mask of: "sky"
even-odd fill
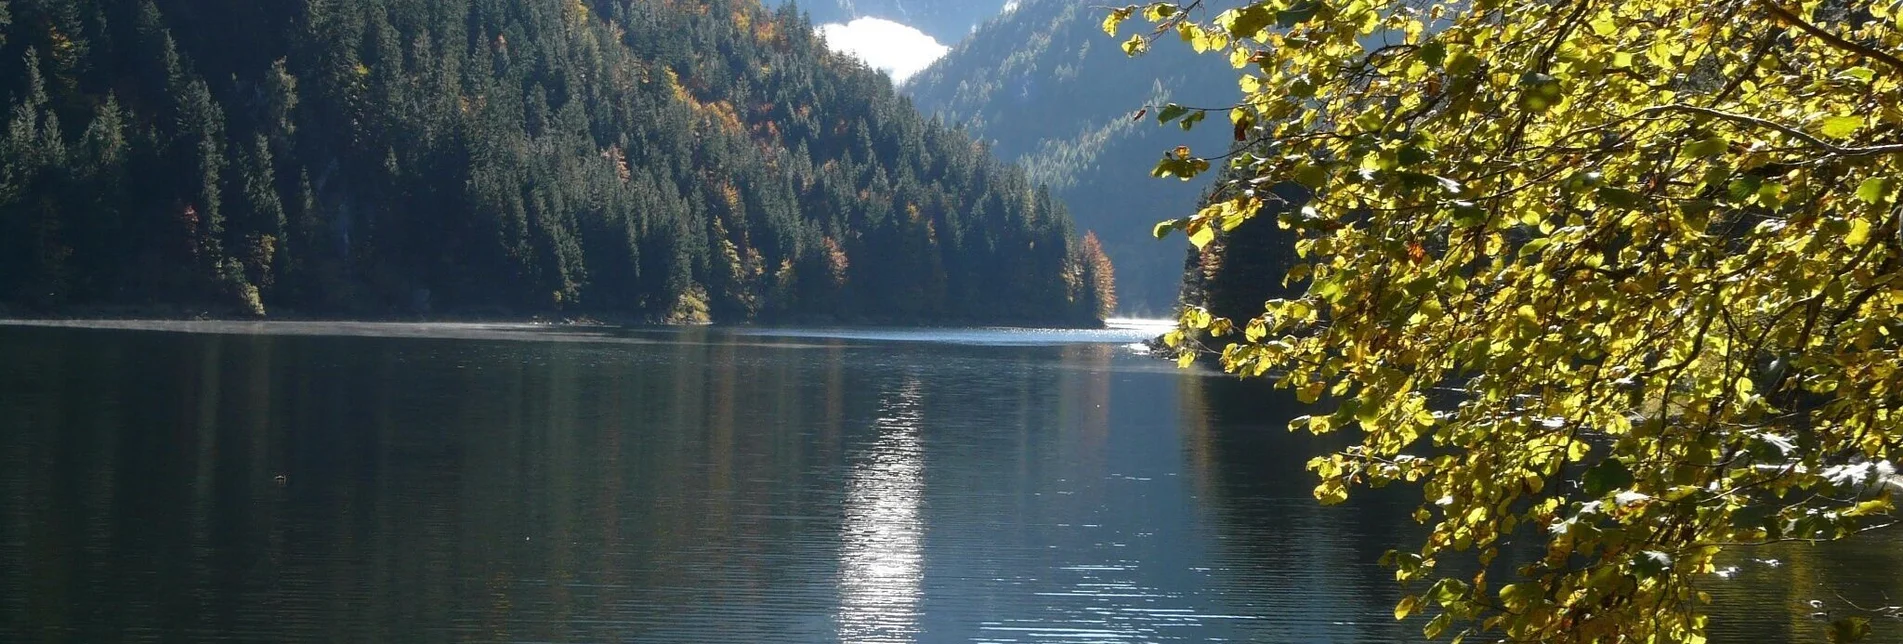
[[[948,52],[950,48],[917,29],[900,23],[878,18],[862,17],[843,24],[833,23],[820,26],[819,30],[833,51],[849,54],[888,74],[896,84],[900,84]]]

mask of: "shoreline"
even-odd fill
[[[295,313],[267,316],[233,315],[159,307],[100,308],[50,314],[15,310],[0,304],[0,325],[9,326],[98,326],[102,323],[203,323],[248,324],[252,323],[428,325],[507,326],[525,327],[682,328],[688,327],[872,329],[991,328],[1098,330],[1112,328],[1111,318],[1082,322],[1075,320],[907,319],[903,318],[841,320],[830,316],[797,316],[780,319],[771,318],[739,323],[691,320],[673,320],[581,314],[567,316],[488,314],[324,316],[312,316]]]
[[[623,322],[586,318],[555,320],[531,318],[305,318],[297,317],[271,318],[171,317],[157,316],[37,317],[0,314],[0,327],[162,331],[171,332],[254,334],[272,332],[299,334],[330,332],[412,335],[407,330],[423,335],[444,331],[520,333],[530,331],[602,332],[704,328],[713,329],[880,331],[885,330],[984,329],[1090,331],[1113,330],[1119,326],[1104,321],[1092,326],[953,321],[840,323],[831,321],[766,321],[744,324],[725,324],[706,322]]]
[[[414,340],[517,341],[642,345],[717,342],[776,349],[802,349],[835,346],[821,340],[927,342],[1005,346],[1033,346],[1080,343],[1126,343],[1138,340],[1149,331],[1126,320],[1097,329],[986,326],[978,327],[813,326],[651,325],[624,326],[600,323],[556,323],[515,321],[463,322],[262,320],[67,319],[24,319],[0,317],[0,331],[79,333],[124,333],[238,338],[289,337],[343,337]]]

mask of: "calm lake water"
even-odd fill
[[[1150,642],[1167,641],[1386,642],[1419,638],[1419,624],[1391,621],[1397,591],[1375,559],[1419,530],[1406,517],[1419,493],[1390,489],[1336,509],[1316,505],[1302,463],[1332,443],[1283,430],[1296,404],[1255,384],[1179,371],[1128,349],[1145,331],[937,331],[607,330],[469,326],[124,324],[108,329],[0,326],[0,642]],[[1903,540],[1892,534],[1824,548],[1790,547],[1743,553],[1704,585],[1719,598],[1713,641],[1762,643],[1823,641],[1806,601],[1903,602]],[[1880,622],[1876,641],[1903,641],[1903,622]]]

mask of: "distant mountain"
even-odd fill
[[[1235,73],[1223,60],[1198,56],[1182,43],[1165,42],[1146,55],[1130,58],[1101,29],[1105,8],[1069,0],[1027,0],[987,24],[903,87],[920,108],[990,144],[995,155],[1025,165],[1034,182],[1048,185],[1068,206],[1079,228],[1096,231],[1115,267],[1122,311],[1134,314],[1166,314],[1176,305],[1184,259],[1181,240],[1157,241],[1150,236],[1155,221],[1182,216],[1195,207],[1207,181],[1155,180],[1148,174],[1165,149],[1187,144],[1200,153],[1225,151],[1232,137],[1228,121],[1218,112],[1192,132],[1157,125],[1153,118],[1132,120],[1138,109],[1170,102],[1212,107],[1235,101]]]
[[[804,17],[747,0],[0,0],[0,218],[0,309],[39,315],[104,310],[344,317],[407,315],[595,316],[642,320],[795,321],[1082,324],[1099,316],[1106,274],[1056,199],[957,131],[921,117],[880,75],[826,48]]]
[[[930,35],[940,43],[949,46],[966,38],[983,22],[1000,14],[1008,4],[1003,0],[807,0],[797,2],[798,9],[808,13],[815,24],[845,23],[857,18],[877,18],[904,24]],[[787,0],[768,0],[768,4],[795,4]]]

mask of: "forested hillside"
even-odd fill
[[[1182,286],[1180,298],[1182,306],[1202,307],[1211,314],[1231,319],[1248,319],[1261,314],[1265,301],[1297,294],[1300,290],[1283,284],[1283,278],[1300,260],[1294,252],[1287,231],[1277,227],[1277,218],[1305,203],[1307,196],[1299,186],[1283,183],[1274,192],[1279,201],[1272,200],[1252,217],[1232,230],[1215,232],[1211,242],[1199,248],[1191,247],[1180,272]],[[1229,195],[1213,191],[1201,201],[1195,210],[1223,201]],[[1231,170],[1218,175],[1218,182],[1230,182],[1241,173]],[[1204,338],[1211,345],[1222,344],[1222,339]]]
[[[1096,231],[1117,270],[1122,309],[1134,313],[1165,314],[1175,306],[1184,260],[1179,245],[1155,241],[1150,234],[1153,223],[1192,212],[1207,181],[1182,182],[1151,179],[1148,171],[1169,147],[1188,143],[1198,154],[1223,151],[1231,140],[1230,124],[1219,116],[1188,133],[1156,124],[1154,110],[1145,119],[1132,119],[1141,107],[1175,102],[1205,107],[1233,102],[1237,82],[1224,63],[1214,59],[1196,59],[1187,46],[1161,47],[1140,57],[1129,57],[1100,29],[1106,9],[1068,0],[1025,0],[1016,9],[987,24],[934,65],[910,80],[904,89],[924,109],[992,144],[998,156],[1024,164],[1035,182],[1046,184],[1069,206],[1080,227]]]
[[[764,10],[756,0],[142,0],[0,0],[0,101],[9,115],[0,149],[0,307],[33,314],[109,308],[323,316],[532,315],[688,320],[954,321],[1084,323],[1097,317],[1104,264],[1087,257],[1059,200],[955,130],[920,117],[880,74],[825,50],[796,9]]]

